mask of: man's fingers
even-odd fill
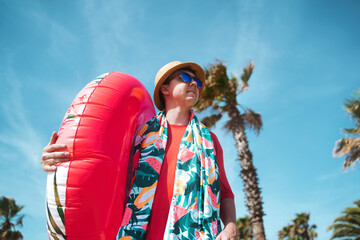
[[[57,163],[66,162],[70,161],[70,158],[69,158],[63,157],[65,158],[56,158],[42,159],[41,161],[41,165],[45,171],[45,167],[49,166],[53,166]]]
[[[66,149],[66,145],[64,144],[50,144],[52,145],[47,145],[43,150],[44,153],[48,153],[61,150],[62,149]]]
[[[52,172],[56,171],[56,166],[54,165],[48,166],[50,165],[45,165],[44,167],[43,165],[43,170],[47,172]]]
[[[69,156],[69,152],[52,152],[50,153],[44,153],[42,156],[42,160],[54,159],[67,158],[68,160]]]
[[[55,163],[65,162],[71,160],[68,158],[55,158],[57,159],[52,158],[50,159],[43,160],[44,167],[46,165],[52,166],[51,165],[57,164]]]
[[[55,131],[53,132],[48,145],[54,144],[56,141],[58,137],[57,133]]]
[[[48,145],[43,149],[43,152],[41,158],[41,165],[44,171],[48,172],[52,172],[56,171],[56,167],[55,164],[63,162],[70,161],[70,154],[67,149],[65,144],[55,144],[57,139],[58,139],[58,136],[56,132],[53,132]]]

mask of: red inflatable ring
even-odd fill
[[[125,73],[113,72],[101,76],[91,82],[83,89],[79,93],[68,110],[65,116],[58,134],[57,143],[66,144],[71,156],[71,161],[58,165],[56,172],[48,174],[47,183],[46,206],[47,210],[47,223],[49,239],[65,239],[69,240],[78,239],[96,240],[105,239],[114,240],[121,223],[127,186],[127,180],[130,155],[133,138],[139,128],[148,120],[155,115],[153,104],[149,94],[143,85],[135,78]]]

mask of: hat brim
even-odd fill
[[[160,110],[164,110],[165,106],[163,104],[160,99],[160,87],[169,76],[176,71],[181,69],[188,68],[192,70],[197,78],[202,82],[202,86],[200,90],[200,94],[201,94],[204,88],[205,84],[205,73],[202,67],[199,65],[193,62],[187,62],[183,63],[179,62],[177,62],[172,66],[170,67],[157,79],[156,84],[153,95],[154,102],[156,107]],[[160,69],[159,72],[161,71]]]

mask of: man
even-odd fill
[[[153,97],[156,106],[161,112],[145,124],[134,139],[134,162],[139,162],[134,170],[134,176],[131,190],[118,237],[120,239],[215,239],[219,240],[230,239],[236,239],[236,223],[234,197],[225,175],[223,163],[222,149],[215,135],[209,132],[204,125],[199,122],[191,109],[197,102],[204,87],[205,81],[205,74],[203,70],[198,64],[190,62],[183,63],[176,61],[167,64],[160,69],[155,78],[155,88]],[[57,136],[54,132],[48,146],[44,148],[41,163],[44,171],[54,171],[56,162],[67,161],[69,154],[65,152],[54,152],[61,150],[65,146],[54,144]],[[221,232],[219,217],[225,226]]]

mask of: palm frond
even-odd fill
[[[249,109],[247,109],[246,112],[241,115],[247,128],[254,130],[258,134],[259,134],[263,124],[262,123],[262,119],[260,114],[259,113],[255,113],[253,110]]]
[[[286,226],[282,228],[283,229],[278,232],[278,236],[280,240],[285,238],[289,236],[290,236],[290,227],[288,226]]]
[[[335,144],[333,152],[334,157],[341,157],[345,155],[346,155],[346,157],[343,166],[345,170],[350,166],[354,164],[360,160],[360,138],[343,138],[338,140]]]
[[[338,238],[340,239],[344,239],[346,237],[347,237],[346,239],[354,239],[354,237],[358,237],[360,233],[357,233],[352,230],[354,229],[352,229],[340,228],[342,229],[338,229],[334,231],[330,239]]]
[[[236,223],[238,231],[238,236],[240,240],[250,240],[252,239],[252,235],[250,219],[248,215],[243,216],[245,217],[239,218],[237,219]]]
[[[311,237],[311,239],[313,239],[319,235],[312,229],[309,230],[309,234]],[[316,224],[315,227],[316,229]]]
[[[356,91],[355,91],[351,98],[350,99],[346,99],[344,105],[345,110],[351,115],[351,117],[359,128],[360,126],[360,89]]]
[[[20,215],[20,216],[16,222],[16,225],[18,225],[22,227],[23,225],[23,217],[24,219],[25,215]]]
[[[343,139],[339,139],[335,144],[335,146],[333,152],[334,157],[341,157],[351,151],[351,150],[355,145],[356,147],[356,140],[358,139],[352,138],[341,138]]]
[[[344,108],[350,116],[354,122],[356,126],[355,128],[347,128],[343,129],[345,133],[352,136],[352,138],[343,138],[337,141],[334,148],[333,153],[334,157],[339,157],[346,156],[343,166],[344,170],[347,170],[349,166],[353,165],[360,160],[360,138],[356,138],[360,133],[360,89],[355,91],[351,98],[345,100],[344,104]]]
[[[249,86],[248,82],[249,82],[251,76],[254,68],[254,64],[251,62],[250,62],[247,67],[244,68],[243,73],[241,77],[242,85],[240,91],[242,92],[246,90]]]
[[[347,134],[351,135],[356,136],[360,134],[360,128],[343,128],[343,131]]]
[[[19,226],[21,227],[22,225],[24,215],[19,215],[19,213],[23,208],[23,206],[17,205],[14,199],[12,198],[8,198],[4,196],[0,198],[0,216],[2,221],[1,226],[0,232],[1,234],[0,239],[21,239],[23,238],[20,232],[15,230],[18,225]],[[15,219],[17,219],[17,220],[14,224]]]
[[[339,217],[334,220],[337,223],[334,223],[334,225],[339,226],[339,224],[351,224],[348,226],[352,225],[356,225],[360,226],[360,222],[359,219],[354,217],[355,216],[349,215],[344,215]]]
[[[207,68],[205,68],[205,72],[206,76],[205,85],[201,96],[198,102],[194,107],[194,110],[200,112],[208,108],[215,107],[215,108],[220,105],[225,103],[229,92],[230,84],[231,84],[227,75],[226,65],[222,61],[217,60],[217,64],[212,64]]]
[[[284,227],[283,228],[283,229],[278,232],[279,239],[314,239],[314,237],[317,237],[317,232],[316,234],[315,230],[317,226],[314,224],[310,226],[309,225],[310,213],[296,213],[296,218],[292,219],[292,223]]]
[[[360,213],[360,200],[353,202],[357,205],[354,207],[347,207],[343,212],[342,210],[343,215],[340,216],[335,219],[333,224],[328,227],[327,230],[328,231],[332,230],[333,232],[331,239],[339,238],[340,239],[360,239],[360,217],[359,219]]]
[[[213,128],[211,127],[215,126],[216,122],[220,120],[222,116],[222,114],[214,114],[212,115],[204,118],[200,121],[208,128]]]
[[[201,112],[208,108],[212,106],[213,101],[202,98],[203,99],[199,99],[199,100],[193,107],[194,110],[198,112]]]

